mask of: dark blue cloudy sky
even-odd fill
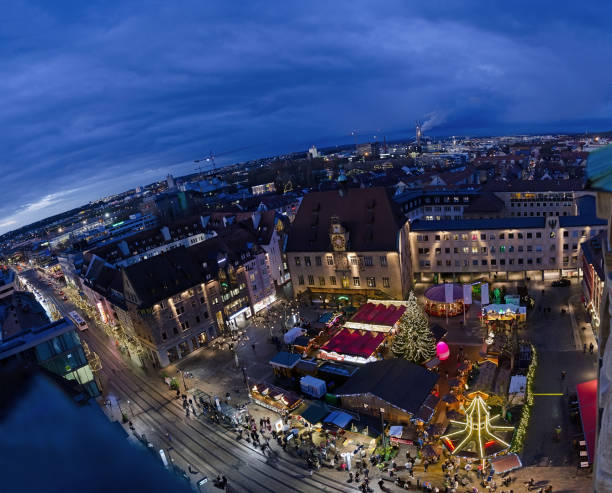
[[[358,129],[364,140],[377,133],[396,138],[412,133],[414,119],[434,118],[433,134],[487,134],[555,130],[578,131],[612,129],[612,31],[609,27],[612,9],[609,2],[367,1],[253,1],[249,2],[188,0],[178,2],[84,1],[24,1],[4,2],[0,15],[0,168],[1,174],[0,233],[99,197],[162,178],[168,172],[183,174],[194,170],[192,160],[214,150],[224,163],[346,141],[351,130]]]

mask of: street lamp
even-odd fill
[[[133,409],[131,405],[131,403],[128,399],[127,404],[128,402],[128,406],[133,417],[134,417],[134,414]]]
[[[185,392],[187,392],[187,387],[184,374],[184,371],[180,370],[178,370],[178,373],[181,374]]]
[[[386,442],[384,430],[385,427],[384,422],[384,412],[385,412],[384,408],[380,408],[381,428],[383,451],[386,447]]]

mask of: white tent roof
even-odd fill
[[[284,341],[286,344],[290,344],[294,342],[295,339],[301,335],[303,330],[301,327],[297,326],[292,328],[284,335]]]
[[[509,389],[509,394],[524,394],[526,389],[527,377],[523,375],[515,375],[511,377]]]

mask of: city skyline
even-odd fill
[[[484,7],[475,2],[453,6],[434,4],[407,7],[391,1],[383,13],[371,2],[357,4],[312,5],[307,11],[292,4],[272,7],[262,3],[232,8],[191,4],[180,10],[165,5],[143,12],[135,4],[74,5],[59,7],[28,3],[9,7],[5,14],[6,33],[0,58],[3,62],[4,201],[0,208],[0,234],[107,195],[163,178],[168,172],[181,175],[196,171],[193,160],[214,150],[220,164],[351,141],[350,132],[356,128],[366,141],[376,132],[394,139],[410,130],[415,119],[435,121],[431,134],[488,134],[560,131],[576,132],[612,129],[608,68],[600,62],[612,43],[602,10],[583,5],[560,8],[555,4]]]

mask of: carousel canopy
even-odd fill
[[[440,284],[431,287],[425,291],[424,295],[426,299],[431,302],[441,303],[445,303],[445,284]],[[463,289],[462,285],[458,284],[453,284],[453,301],[463,300]]]

